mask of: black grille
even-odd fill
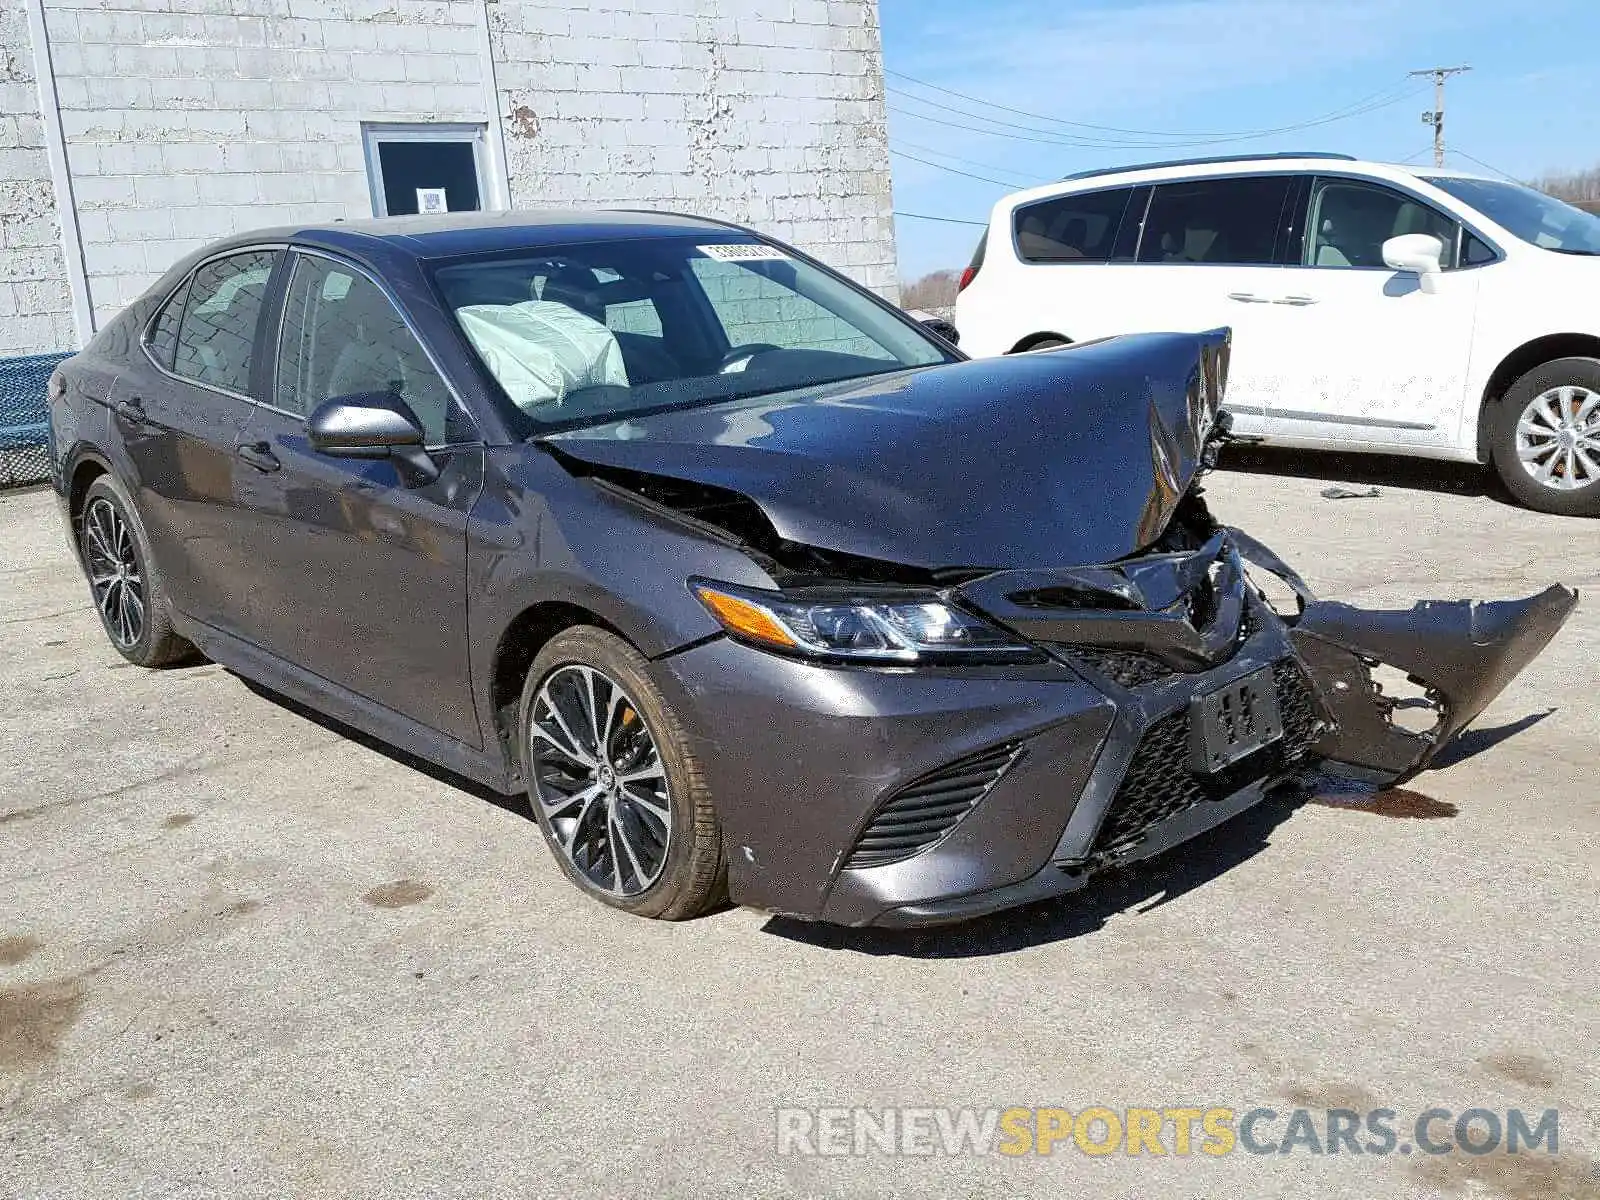
[[[1189,715],[1186,708],[1170,714],[1152,724],[1137,747],[1130,766],[1103,822],[1093,852],[1108,855],[1136,843],[1148,829],[1206,800],[1220,800],[1251,782],[1278,773],[1305,755],[1319,734],[1317,711],[1306,676],[1292,660],[1284,659],[1273,665],[1274,681],[1284,731],[1282,739],[1214,775],[1198,775],[1189,770]]]
[[[988,792],[1022,753],[1016,744],[1005,744],[967,757],[920,777],[893,795],[874,816],[845,864],[847,869],[880,866],[915,855],[943,838]]]
[[[1274,680],[1283,728],[1282,751],[1290,763],[1303,757],[1321,735],[1320,720],[1310,684],[1301,668],[1291,659],[1283,659],[1274,664]]]
[[[1095,647],[1075,646],[1067,651],[1069,659],[1109,678],[1126,689],[1139,687],[1176,674],[1174,668],[1151,655],[1140,651],[1116,650]]]

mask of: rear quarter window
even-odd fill
[[[1133,192],[1130,187],[1110,190],[1069,195],[1031,204],[1016,210],[1013,219],[1018,255],[1023,261],[1032,263],[1105,262],[1111,258],[1123,217]]]

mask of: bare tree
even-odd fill
[[[1535,186],[1551,195],[1582,207],[1600,206],[1600,166],[1580,171],[1561,173],[1548,173],[1535,182]]]
[[[901,286],[901,304],[904,308],[928,311],[949,308],[955,303],[960,273],[953,270],[938,270]]]

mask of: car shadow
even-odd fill
[[[1164,905],[1208,883],[1269,847],[1272,832],[1306,802],[1309,793],[1297,783],[1276,788],[1260,803],[1210,831],[1162,855],[1096,876],[1084,889],[1061,898],[1013,909],[959,924],[920,930],[859,929],[773,916],[762,927],[762,932],[815,946],[872,955],[927,959],[986,957],[1082,937],[1100,931],[1112,917],[1125,912],[1145,913]]]
[[[1429,765],[1430,770],[1454,766],[1488,750],[1541,722],[1556,712],[1555,707],[1530,713],[1514,721],[1492,728],[1471,728],[1459,735],[1441,750]]]
[[[1339,483],[1427,490],[1458,495],[1483,496],[1510,507],[1520,507],[1491,468],[1479,465],[1392,455],[1298,450],[1270,446],[1235,443],[1225,447],[1219,459],[1219,469],[1247,473],[1301,477]],[[1351,502],[1360,503],[1360,498],[1351,498]]]
[[[534,820],[525,796],[506,796],[472,779],[409,753],[231,670],[231,674],[255,695],[325,729],[443,784],[455,788],[528,820]]]

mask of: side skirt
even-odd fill
[[[508,777],[503,764],[480,750],[460,742],[283,659],[233,635],[173,611],[173,627],[207,657],[268,688],[395,747],[505,795],[517,795],[521,788]]]

